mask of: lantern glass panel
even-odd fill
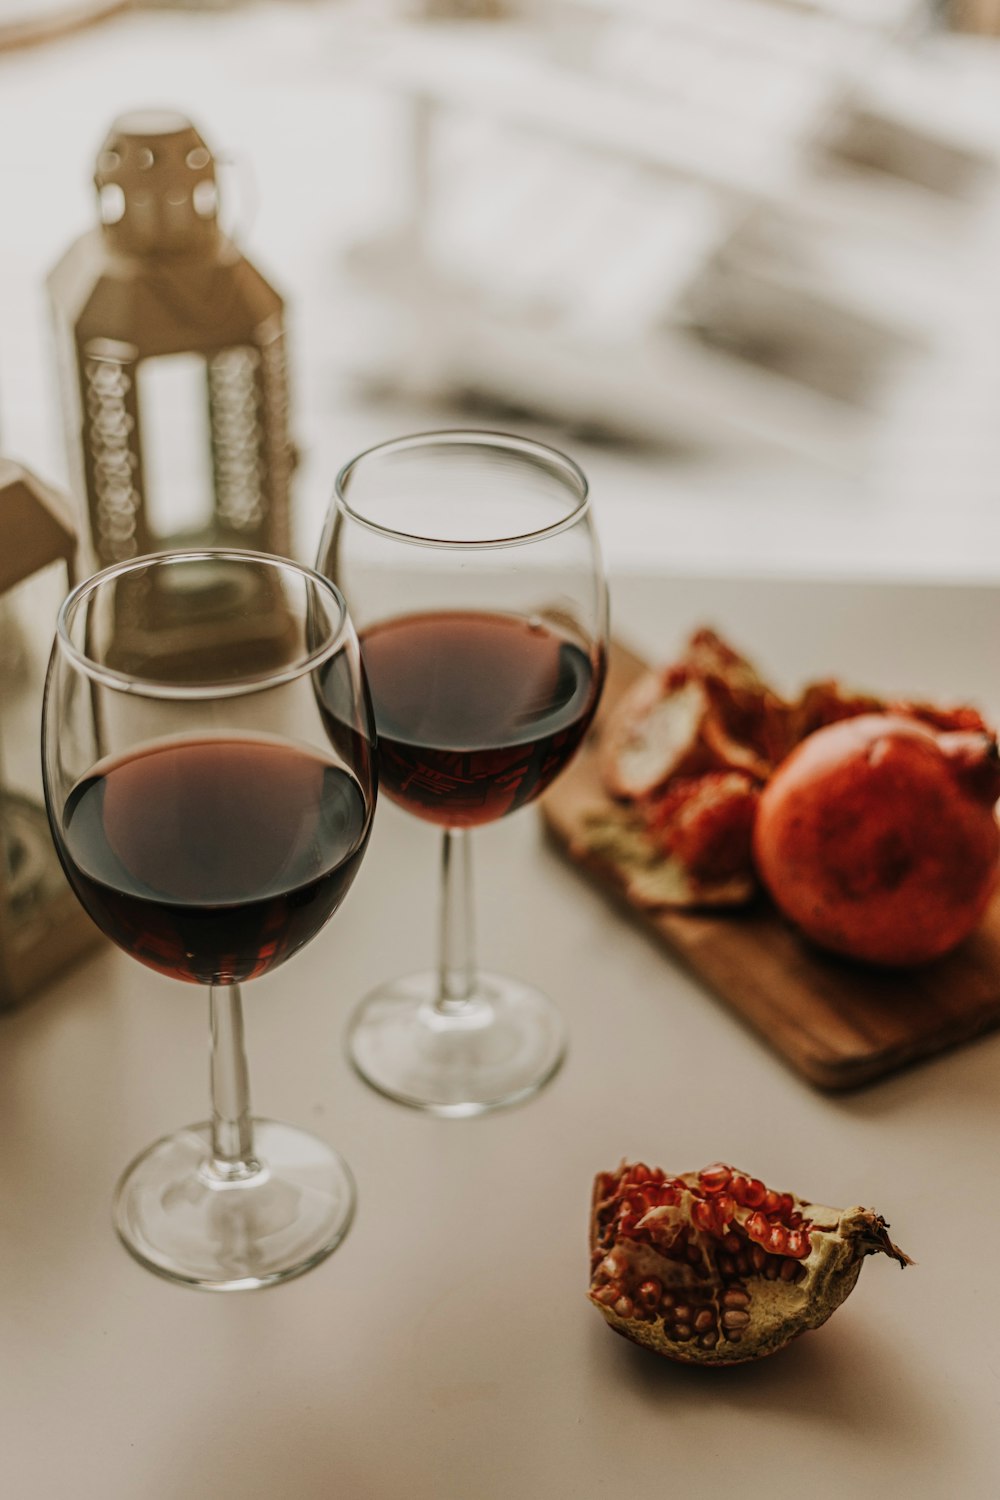
[[[143,359],[137,366],[137,388],[142,427],[146,511],[151,532],[160,545],[165,539],[203,541],[211,534],[215,504],[211,463],[212,441],[208,399],[208,375],[205,357],[192,352]]]

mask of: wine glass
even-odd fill
[[[347,464],[339,475],[316,566],[342,588],[358,629],[378,732],[380,787],[400,808],[443,828],[440,946],[436,970],[388,982],[367,997],[352,1018],[347,1049],[360,1076],[390,1098],[445,1115],[471,1115],[526,1098],[552,1077],[565,1054],[565,1027],[550,999],[525,983],[477,969],[472,941],[469,830],[512,813],[542,793],[579,747],[598,703],[606,666],[607,594],[585,477],[570,459],[540,443],[488,431],[444,431],[407,437],[375,447]]]
[[[91,919],[122,949],[157,972],[209,988],[212,1118],[157,1141],[132,1163],[118,1185],[114,1207],[116,1231],[138,1261],[172,1280],[215,1289],[249,1288],[280,1281],[308,1269],[336,1247],[353,1218],[354,1186],[345,1162],[323,1142],[290,1125],[251,1118],[239,984],[277,967],[316,935],[346,896],[367,846],[376,794],[373,730],[357,640],[342,597],[328,581],[289,560],[221,549],[156,554],[112,566],[77,587],[61,608],[46,683],[41,741],[46,804],[54,840],[68,879]]]

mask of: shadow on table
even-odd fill
[[[903,1120],[909,1111],[925,1119],[929,1106],[946,1107],[951,1127],[992,1133],[995,1117],[997,1080],[1000,1075],[1000,1031],[982,1036],[949,1052],[921,1062],[856,1091],[825,1096],[833,1107],[856,1119],[875,1121],[892,1116]]]
[[[948,1444],[947,1423],[915,1379],[899,1363],[894,1350],[870,1330],[819,1330],[819,1337],[807,1334],[774,1357],[741,1365],[708,1369],[685,1365],[655,1356],[622,1338],[614,1339],[615,1349],[607,1349],[607,1331],[598,1327],[592,1336],[602,1342],[594,1357],[614,1363],[614,1379],[641,1403],[662,1410],[673,1432],[689,1407],[703,1416],[708,1402],[721,1413],[740,1411],[767,1422],[774,1420],[825,1431],[825,1438],[863,1444],[874,1453],[905,1450],[912,1460],[925,1450],[937,1463]]]

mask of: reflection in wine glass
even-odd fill
[[[43,768],[49,825],[69,881],[93,921],[126,952],[160,973],[210,987],[212,1119],[159,1140],[131,1165],[116,1190],[115,1223],[122,1240],[139,1260],[165,1277],[195,1285],[227,1289],[264,1285],[303,1272],[331,1251],[346,1232],[354,1210],[354,1186],[344,1162],[322,1142],[292,1126],[251,1118],[239,983],[272,970],[314,937],[346,896],[367,846],[376,792],[371,719],[356,637],[341,596],[327,581],[291,562],[243,551],[162,553],[111,567],[80,586],[63,605],[50,661],[43,714]]]
[[[525,984],[477,969],[473,956],[468,830],[519,810],[545,790],[578,748],[595,711],[603,682],[607,635],[606,588],[584,475],[568,458],[543,445],[497,433],[456,431],[417,435],[374,448],[344,467],[320,548],[318,569],[341,586],[357,625],[377,725],[381,789],[400,807],[443,828],[440,958],[437,970],[388,983],[368,997],[354,1016],[349,1039],[350,1057],[365,1080],[390,1097],[444,1114],[472,1114],[525,1098],[553,1076],[565,1052],[565,1026],[549,999]]]

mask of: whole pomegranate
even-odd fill
[[[912,1262],[889,1240],[886,1222],[869,1209],[828,1209],[766,1187],[762,1181],[722,1163],[674,1177],[648,1165],[622,1163],[616,1172],[599,1173],[594,1182],[591,1223],[591,1278],[589,1297],[615,1331],[677,1361],[719,1366],[746,1362],[774,1353],[800,1334],[822,1324],[853,1290],[865,1255],[885,1252],[904,1266]]]
[[[944,731],[898,715],[866,714],[821,728],[802,741],[778,767],[761,795],[754,826],[753,853],[759,875],[780,910],[815,943],[829,950],[875,964],[894,966],[918,964],[942,956],[968,935],[980,920],[995,885],[1000,839],[994,807],[1000,792],[1000,761],[996,738],[985,731]]]

